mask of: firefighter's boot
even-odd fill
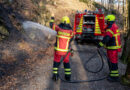
[[[58,68],[60,64],[59,62],[54,62],[53,67],[53,74],[52,78],[55,82],[56,81],[59,79]]]
[[[119,82],[119,78],[118,65],[117,63],[111,63],[110,73],[107,79],[108,81],[113,82]]]
[[[70,64],[68,63],[64,63],[65,76],[65,78],[68,82],[69,81],[71,80],[71,71]]]
[[[57,74],[53,74],[53,78],[52,76],[53,81],[57,81],[59,79],[59,75]]]

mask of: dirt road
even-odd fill
[[[60,79],[58,82],[54,82],[51,80],[52,72],[52,67],[53,57],[49,57],[46,63],[47,64],[42,64],[38,66],[35,67],[36,75],[33,79],[32,81],[31,81],[27,84],[19,87],[19,90],[129,90],[130,88],[123,86],[119,83],[118,82],[114,83],[111,83],[106,80],[102,80],[97,82],[74,83],[70,83],[62,82]],[[101,78],[108,75],[109,70],[107,65],[107,61],[105,61],[105,65],[102,71],[98,73],[95,74],[85,71],[84,66],[85,61],[89,59],[92,56],[96,49],[96,47],[92,45],[73,45],[74,50],[76,51],[74,55],[71,59],[72,76],[72,80],[89,80],[97,78]],[[96,55],[88,65],[87,65],[89,69],[93,70],[97,70],[100,66],[101,62],[99,59],[98,55]],[[121,75],[124,74],[125,69],[125,65],[119,63],[119,71]],[[63,71],[60,71],[62,72],[60,72],[62,76],[64,75]],[[62,65],[62,70],[63,70],[63,66]]]

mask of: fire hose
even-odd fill
[[[103,52],[105,56],[106,56],[104,52],[104,51],[99,48],[97,48],[98,55],[99,55],[101,59],[100,58],[101,62],[101,67],[96,71],[89,70],[88,68],[84,66],[86,71],[90,72],[91,73],[97,73],[101,71],[103,69],[104,65],[103,56],[102,57],[101,52]],[[105,79],[109,76],[105,76],[103,77],[98,79],[86,80],[72,80],[68,81],[64,80],[59,74],[60,79],[65,82],[70,83],[78,83],[89,82],[100,81]],[[85,65],[91,61],[92,59],[97,53],[94,53],[89,59],[89,60],[85,62]],[[64,58],[67,58],[66,57],[70,51],[69,50],[63,59],[62,57],[60,63],[60,64],[59,68],[60,67],[62,62],[63,62]],[[109,61],[107,58],[108,63],[109,65]],[[60,69],[59,72],[61,71]]]

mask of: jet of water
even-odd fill
[[[39,40],[46,41],[46,40],[51,41],[55,39],[57,34],[57,32],[48,27],[45,26],[35,22],[29,21],[24,21],[22,24],[22,26],[26,34],[32,39],[39,38]]]

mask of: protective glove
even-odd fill
[[[98,42],[100,43],[97,43],[97,48],[105,47],[103,46],[105,45],[101,42]]]

